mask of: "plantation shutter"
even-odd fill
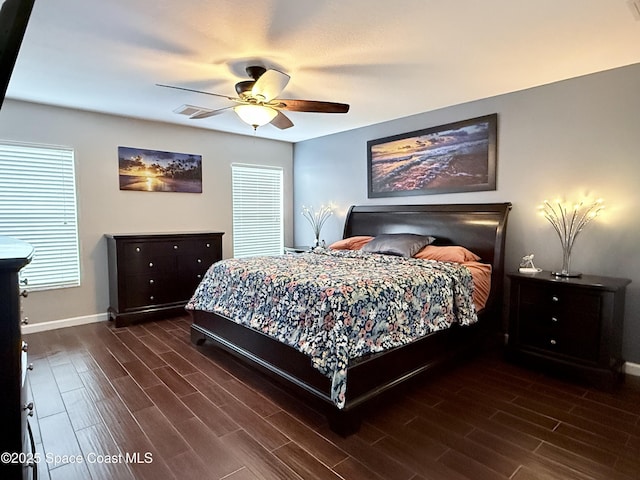
[[[25,144],[0,143],[0,235],[7,235],[30,243],[35,249],[33,260],[21,272],[21,278],[27,278],[29,290],[38,290],[76,286],[80,284],[74,157],[74,151],[68,148]]]
[[[283,169],[275,167],[232,164],[233,228],[233,247],[234,257],[239,258],[260,255],[277,255],[283,253]]]

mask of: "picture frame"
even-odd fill
[[[169,152],[131,147],[118,146],[119,179],[120,190],[130,190],[150,192],[169,192],[202,193],[202,155]]]
[[[496,190],[497,122],[497,113],[429,128],[367,141],[367,166],[368,198],[467,192]]]

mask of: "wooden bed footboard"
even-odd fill
[[[192,311],[191,342],[201,346],[206,340],[266,374],[289,390],[307,400],[326,415],[331,429],[344,436],[357,431],[364,411],[397,387],[417,377],[436,372],[473,351],[474,347],[480,347],[485,337],[481,332],[489,333],[482,322],[470,326],[460,327],[456,325],[449,329],[432,333],[408,345],[369,355],[353,361],[348,367],[347,380],[347,399],[343,409],[337,409],[331,398],[331,380],[311,366],[310,358],[293,348],[254,330],[245,327],[215,313],[199,311]]]

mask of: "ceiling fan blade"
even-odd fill
[[[280,129],[286,129],[292,127],[293,125],[292,121],[285,115],[281,112],[279,110],[277,115],[270,123]]]
[[[284,99],[277,99],[274,103],[274,108],[280,108],[291,111],[324,113],[347,113],[349,110],[349,105],[347,104],[331,102],[304,100]]]
[[[239,100],[237,98],[219,94],[203,91],[188,88],[161,84],[156,84],[156,86],[167,88],[175,89],[185,91],[213,96],[224,98],[233,101]]]
[[[289,75],[276,70],[271,69],[266,71],[256,80],[251,92],[253,97],[262,97],[266,103],[277,97],[281,93],[288,83],[290,79]]]

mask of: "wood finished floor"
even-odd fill
[[[107,322],[27,335],[31,363],[35,364],[28,380],[37,411],[32,421],[38,451],[47,462],[40,462],[40,478],[47,480],[102,479],[222,479],[231,480],[276,479],[418,480],[423,479],[466,480],[502,479],[525,480],[591,479],[624,480],[640,478],[640,383],[632,377],[616,392],[608,393],[567,383],[503,362],[497,354],[485,354],[435,378],[420,383],[368,416],[359,433],[345,439],[332,434],[323,417],[273,385],[268,379],[209,346],[195,348],[190,344],[188,316],[116,329]],[[150,454],[151,463],[100,463],[98,455],[134,454]],[[51,462],[60,456],[61,464]],[[81,464],[70,461],[81,457]]]

